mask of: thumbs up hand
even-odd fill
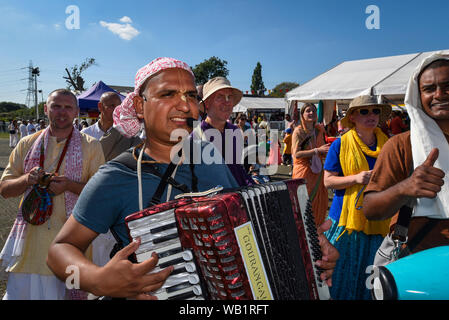
[[[428,198],[435,198],[437,194],[441,189],[441,187],[444,183],[443,179],[445,174],[441,169],[433,167],[439,155],[439,150],[434,147],[428,155],[426,159],[421,165],[416,168],[408,180],[406,191],[407,195],[412,197],[419,198],[423,197]]]

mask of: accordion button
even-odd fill
[[[185,264],[185,268],[187,272],[192,273],[192,272],[196,271],[196,267],[194,263],[192,262],[187,263]]]
[[[193,285],[193,291],[195,294],[196,295],[201,295],[202,293],[201,287],[199,285],[195,285],[194,287]]]
[[[188,250],[184,251],[182,254],[182,258],[183,256],[184,261],[191,261],[193,258],[192,252]]]
[[[189,275],[188,279],[189,283],[194,284],[198,284],[200,280],[198,276],[199,275],[194,274],[190,274],[192,275]]]

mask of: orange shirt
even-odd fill
[[[283,140],[284,144],[284,147],[283,154],[291,154],[292,142],[292,134],[286,134],[286,135]]]

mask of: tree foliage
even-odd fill
[[[84,86],[85,82],[84,78],[81,76],[84,71],[93,65],[97,65],[94,58],[86,58],[86,59],[80,66],[76,65],[70,68],[70,72],[66,67],[65,70],[68,76],[63,76],[67,83],[68,84],[67,89],[72,89],[73,87],[73,90],[81,92],[86,90]]]
[[[218,76],[227,77],[229,73],[229,71],[226,66],[227,66],[227,61],[219,59],[218,57],[212,56],[212,57],[196,65],[192,70],[195,76],[197,85],[201,85],[205,83],[209,80],[213,78]]]
[[[5,102],[0,102],[0,111],[1,113],[5,112],[9,112],[18,110],[22,108],[26,108],[26,105],[12,102],[7,102],[3,101]]]
[[[266,89],[263,82],[262,77],[262,67],[259,61],[257,64],[254,70],[252,77],[252,83],[250,88],[251,88],[252,93],[258,96],[263,96]]]
[[[274,97],[278,97],[281,98],[285,96],[286,92],[290,91],[295,88],[299,86],[299,84],[295,82],[282,82],[274,87],[270,94],[270,96]]]
[[[17,109],[12,110],[8,111],[3,111],[3,109],[0,109],[0,118],[1,120],[9,122],[9,120],[16,119],[26,119],[24,120],[36,119],[36,111],[34,107],[33,108],[29,108],[25,105],[18,104],[9,102],[0,102],[0,106],[4,105],[5,104],[11,104],[19,106],[19,108]],[[41,119],[45,116],[44,111],[44,102],[40,102],[38,106],[39,114],[39,118]]]

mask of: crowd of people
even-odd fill
[[[45,120],[41,119],[36,123],[35,119],[26,120],[22,120],[12,119],[8,126],[10,140],[9,141],[9,146],[14,149],[19,140],[40,130],[45,129],[46,125]]]
[[[405,120],[398,113],[391,117],[392,105],[380,103],[373,96],[360,96],[352,100],[343,117],[332,122],[335,129],[317,122],[317,107],[312,102],[300,106],[297,120],[287,115],[284,137],[272,141],[267,117],[250,118],[240,113],[233,124],[230,118],[234,106],[238,104],[243,94],[224,77],[216,77],[197,87],[192,70],[185,62],[171,58],[158,58],[139,69],[136,74],[134,90],[123,101],[113,92],[103,94],[98,104],[100,116],[96,123],[86,128],[74,127],[79,111],[76,97],[69,90],[59,89],[50,93],[44,108],[49,124],[17,141],[0,181],[0,193],[4,198],[23,196],[16,219],[0,256],[0,260],[8,273],[8,284],[4,299],[93,299],[100,296],[145,299],[154,299],[151,292],[161,287],[172,271],[172,266],[151,273],[158,261],[157,254],[142,263],[132,263],[128,258],[140,246],[140,239],[130,242],[124,221],[125,217],[159,201],[165,202],[186,191],[204,191],[220,185],[227,189],[268,182],[270,178],[261,174],[261,169],[272,161],[292,166],[292,178],[305,178],[318,231],[323,258],[315,262],[323,271],[319,276],[329,285],[332,300],[370,299],[370,292],[366,283],[368,266],[372,265],[377,250],[394,225],[396,211],[413,200],[418,222],[411,224],[409,237],[429,221],[437,220],[437,226],[413,252],[449,243],[443,232],[449,226],[449,191],[445,182],[449,162],[445,159],[449,153],[449,57],[436,55],[424,60],[412,77],[405,100],[408,116]],[[28,204],[37,188],[45,189],[51,197],[52,206],[30,212]],[[69,266],[77,266],[80,289],[68,289],[65,283]],[[188,144],[195,153],[186,152],[176,159],[173,150]],[[335,193],[328,211],[328,189]],[[39,223],[31,219],[32,215],[41,215]],[[249,161],[251,152],[256,154],[256,161]],[[11,128],[19,128],[18,124],[11,121]],[[248,132],[257,132],[254,141]],[[336,134],[331,143],[329,134]],[[281,158],[281,140],[284,145]]]

